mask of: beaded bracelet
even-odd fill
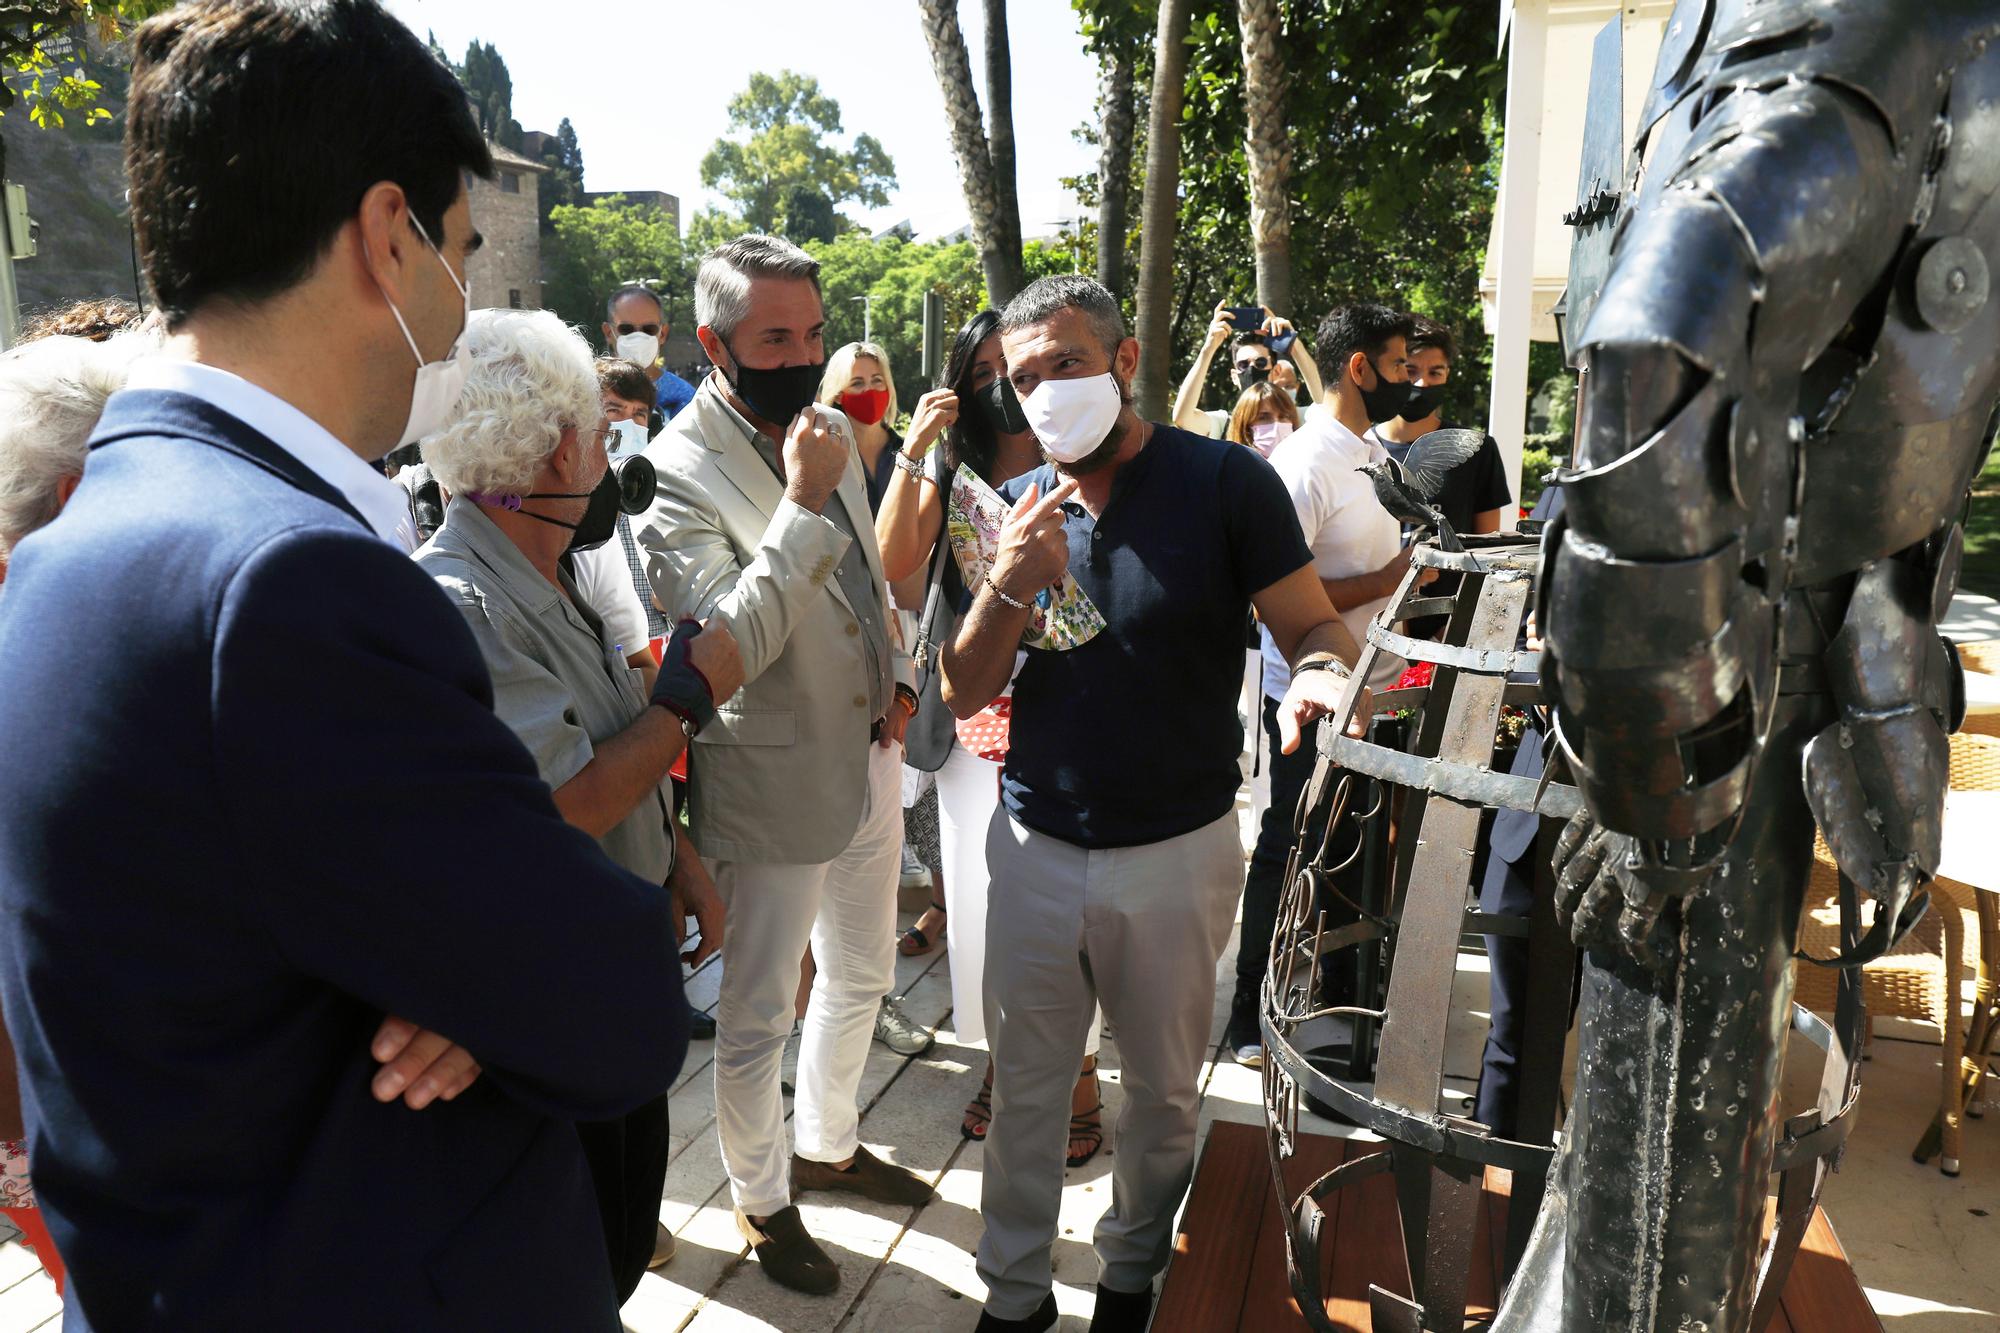
[[[1001,589],[989,571],[985,577],[986,584],[997,597],[1006,605],[1014,609],[1021,610],[1029,609],[1030,603],[1026,601],[1018,600]]]

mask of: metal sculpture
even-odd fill
[[[1586,955],[1575,1099],[1540,1220],[1494,1325],[1500,1333],[1750,1329],[1765,1313],[1756,1277],[1769,1169],[1801,1155],[1780,1142],[1776,1103],[1796,931],[1817,819],[1849,890],[1848,967],[1885,949],[1920,913],[1938,859],[1948,733],[1963,712],[1956,658],[1935,629],[1957,586],[1963,500],[1990,438],[2000,381],[2000,305],[1988,297],[2000,244],[2000,9],[1970,0],[1683,0],[1674,13],[1612,212],[1602,287],[1571,294],[1583,383],[1579,440],[1566,514],[1545,533],[1541,615],[1560,749],[1587,803],[1557,851],[1560,905]],[[1854,895],[1874,905],[1864,934]]]
[[[1373,1326],[1379,1330],[1464,1330],[1470,1271],[1488,1261],[1473,1248],[1484,1167],[1515,1173],[1506,1255],[1520,1254],[1552,1153],[1574,953],[1554,915],[1554,888],[1545,871],[1535,915],[1526,921],[1482,914],[1469,903],[1470,876],[1483,807],[1539,808],[1546,814],[1542,844],[1551,854],[1562,817],[1582,807],[1574,787],[1493,771],[1496,728],[1503,706],[1536,706],[1535,653],[1519,643],[1541,557],[1531,536],[1466,536],[1464,550],[1446,550],[1443,535],[1414,547],[1410,573],[1369,633],[1353,678],[1365,681],[1382,652],[1433,665],[1430,682],[1376,695],[1375,712],[1414,711],[1415,733],[1400,747],[1344,735],[1361,693],[1353,688],[1336,718],[1319,728],[1320,759],[1294,819],[1295,845],[1274,934],[1263,1012],[1268,1143],[1274,1184],[1286,1207],[1288,1276],[1311,1326],[1333,1330],[1325,1314],[1324,1229],[1337,1192],[1389,1172],[1394,1178],[1411,1293],[1397,1292],[1398,1274],[1373,1274]],[[1527,936],[1531,973],[1520,1073],[1522,1134],[1512,1139],[1442,1107],[1446,1037],[1459,941],[1463,932]],[[1301,1097],[1322,1103],[1389,1140],[1387,1152],[1350,1160],[1314,1180],[1288,1181]],[[1394,939],[1394,962],[1384,1009],[1328,1003],[1327,962],[1346,951],[1379,952]],[[1347,903],[1357,921],[1330,926],[1341,871],[1353,856],[1378,863],[1364,881],[1387,886],[1386,902]],[[1390,628],[1404,619],[1446,614],[1443,642],[1412,639]],[[1429,596],[1417,584],[1426,568],[1459,572],[1462,579],[1448,596]],[[1339,1045],[1345,1036],[1356,1057],[1334,1070],[1310,1053]],[[1372,1086],[1364,1081],[1374,1026],[1380,1022],[1382,1047]],[[1387,820],[1400,801],[1393,871],[1388,868]],[[1362,825],[1358,839],[1340,827],[1353,820]]]

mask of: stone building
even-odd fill
[[[538,194],[540,176],[547,172],[545,165],[492,143],[495,174],[490,181],[467,174],[472,225],[484,236],[484,243],[467,263],[473,307],[541,308],[542,294]]]

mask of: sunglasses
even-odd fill
[[[620,323],[614,326],[616,333],[620,336],[628,335],[635,332],[640,332],[657,337],[661,331],[661,325],[657,323],[634,324],[626,323]]]

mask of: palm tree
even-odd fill
[[[955,0],[917,0],[946,112],[948,125],[973,231],[979,247],[989,302],[1000,307],[1025,285],[1011,117],[1011,68],[1004,0],[985,0],[986,71],[992,130],[983,125]]]
[[[1246,148],[1258,299],[1267,309],[1291,316],[1290,216],[1288,191],[1293,164],[1285,113],[1287,74],[1283,57],[1283,20],[1280,0],[1237,0],[1245,72]]]
[[[1124,289],[1131,157],[1135,119],[1134,56],[1131,40],[1121,33],[1102,57],[1101,110],[1099,175],[1098,280],[1116,296],[1122,297]]]
[[[1160,0],[1155,38],[1154,77],[1149,113],[1145,179],[1141,212],[1141,250],[1136,303],[1136,323],[1141,352],[1134,392],[1139,413],[1151,421],[1165,418],[1172,381],[1169,361],[1174,279],[1173,265],[1178,206],[1180,123],[1188,58],[1189,0]]]

